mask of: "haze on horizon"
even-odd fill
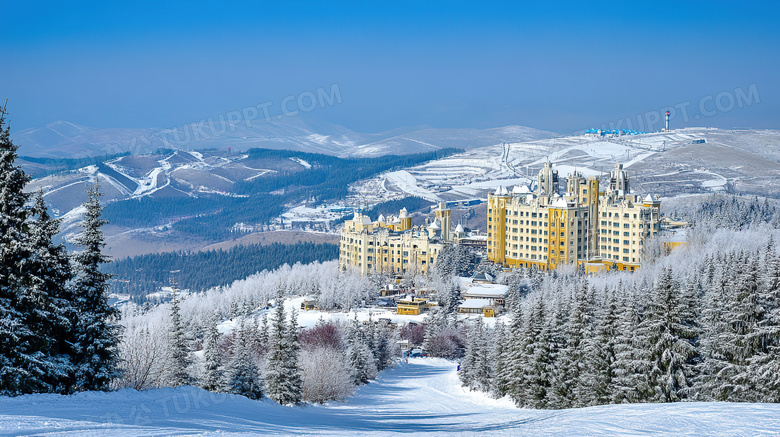
[[[688,122],[688,126],[780,128],[780,83],[775,79],[780,63],[780,5],[771,3],[669,2],[603,3],[547,2],[530,6],[517,3],[471,4],[448,2],[342,2],[337,5],[303,2],[265,3],[231,2],[229,6],[190,2],[113,4],[79,2],[72,4],[3,1],[0,17],[0,97],[7,98],[13,132],[62,120],[93,127],[165,128],[271,101],[276,108],[285,97],[337,85],[343,102],[306,113],[307,118],[342,125],[359,132],[374,132],[421,124],[442,128],[484,128],[515,124],[567,134],[687,102],[694,111],[703,99],[754,87],[761,101]]]

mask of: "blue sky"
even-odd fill
[[[96,127],[169,127],[265,102],[279,103],[284,97],[338,84],[343,102],[307,113],[307,117],[369,132],[413,125],[481,128],[515,124],[567,133],[639,116],[662,107],[689,102],[692,113],[704,99],[753,87],[761,101],[731,109],[725,96],[719,112],[709,100],[709,116],[688,120],[693,126],[780,128],[780,28],[777,2],[746,3],[694,2],[532,2],[493,3],[481,2],[293,2],[74,2],[0,1],[0,97],[7,99],[14,130],[37,127],[59,119]]]

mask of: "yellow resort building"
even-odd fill
[[[550,163],[545,163],[538,175],[535,191],[525,186],[517,186],[510,190],[500,186],[495,193],[488,196],[487,255],[490,260],[506,267],[535,267],[545,270],[566,266],[580,266],[588,271],[617,269],[631,271],[639,267],[645,243],[660,232],[660,201],[649,194],[643,198],[631,193],[628,173],[620,163],[610,172],[608,189],[599,192],[599,178],[587,177],[576,171],[568,176],[565,191],[561,194],[558,173]]]
[[[374,272],[389,273],[426,272],[435,262],[444,245],[450,242],[453,234],[450,230],[450,211],[443,202],[438,204],[433,222],[420,226],[413,226],[411,217],[405,208],[400,210],[399,215],[386,217],[380,215],[374,222],[366,215],[356,213],[352,220],[347,220],[341,231],[339,261],[339,269],[357,268],[363,275]]]

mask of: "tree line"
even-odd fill
[[[283,405],[344,399],[352,393],[355,386],[368,383],[382,370],[393,364],[398,354],[394,334],[387,324],[370,320],[363,324],[356,319],[346,324],[320,320],[315,326],[302,329],[298,326],[296,310],[286,311],[284,303],[285,299],[281,287],[267,309],[236,317],[232,331],[224,334],[217,328],[225,317],[216,310],[200,325],[182,317],[179,298],[171,301],[166,318],[159,310],[154,317],[135,314],[128,318],[146,322],[129,326],[121,348],[125,360],[123,377],[115,382],[115,386],[139,389],[168,386],[196,385],[210,391],[237,394],[256,400],[265,397]],[[164,342],[150,343],[152,324],[162,328]],[[203,354],[194,354],[199,349]]]
[[[42,392],[68,394],[78,391],[107,389],[111,381],[119,375],[117,354],[120,331],[116,310],[108,306],[106,298],[108,276],[99,269],[108,260],[101,252],[104,245],[101,227],[105,222],[101,217],[100,195],[97,185],[88,189],[88,199],[84,205],[83,232],[74,241],[81,250],[75,254],[68,253],[63,245],[54,243],[53,238],[59,233],[60,220],[50,217],[41,191],[34,196],[23,191],[31,178],[15,163],[18,148],[12,143],[5,119],[6,108],[0,108],[0,395],[17,395]]]
[[[460,376],[464,386],[500,397],[508,394],[518,406],[537,408],[565,408],[628,402],[671,402],[684,400],[758,402],[780,402],[780,258],[771,238],[761,251],[732,250],[708,255],[692,269],[668,266],[661,269],[654,281],[628,281],[601,288],[589,284],[588,279],[565,277],[543,280],[543,284],[516,303],[510,325],[488,329],[479,321],[469,328]]]
[[[299,242],[294,244],[275,243],[268,245],[255,244],[235,246],[231,248],[196,252],[182,251],[141,255],[115,261],[105,266],[105,271],[113,276],[111,283],[111,291],[117,293],[127,293],[140,299],[147,294],[158,290],[163,286],[173,286],[194,291],[200,291],[215,287],[229,284],[263,270],[273,270],[285,264],[323,262],[338,258],[338,244]]]

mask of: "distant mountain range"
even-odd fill
[[[154,153],[158,148],[179,150],[228,149],[235,151],[259,147],[328,154],[341,157],[366,157],[390,154],[407,154],[436,150],[447,147],[470,149],[506,142],[512,143],[557,137],[556,133],[520,126],[509,126],[487,129],[441,129],[424,126],[402,128],[379,133],[360,133],[335,124],[307,121],[300,117],[285,117],[278,119],[231,123],[220,119],[187,124],[169,129],[92,128],[63,121],[54,122],[42,127],[19,131],[12,135],[13,142],[20,146],[20,155],[55,158],[80,158],[121,153],[144,154]]]

